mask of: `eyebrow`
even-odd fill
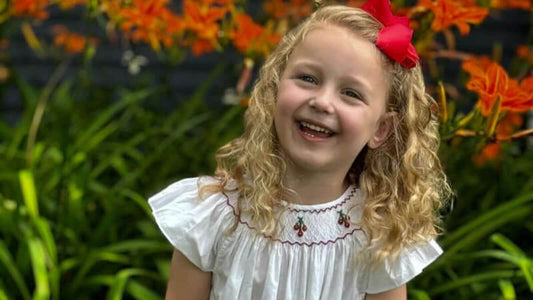
[[[362,88],[364,93],[367,94],[371,91],[371,87],[368,83],[364,78],[360,78],[352,75],[345,75],[340,78],[344,81],[347,81],[357,85],[358,88]],[[320,64],[310,61],[306,59],[300,59],[293,63],[292,66],[294,68],[306,67],[316,71],[320,71],[321,67]]]

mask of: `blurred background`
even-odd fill
[[[146,199],[175,180],[214,172],[214,151],[242,132],[242,118],[259,67],[283,34],[317,8],[315,1],[295,0],[249,1],[229,0],[0,0],[0,299],[163,299],[172,248],[156,228]],[[409,17],[414,33],[413,43],[420,54],[428,91],[438,102],[442,142],[439,154],[456,195],[452,206],[442,211],[444,235],[438,240],[446,252],[409,285],[409,299],[533,299],[533,76],[533,18],[531,0],[395,0],[391,2],[395,14]],[[360,7],[365,1],[320,1]]]

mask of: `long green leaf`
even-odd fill
[[[18,269],[16,263],[9,252],[7,247],[1,239],[0,241],[0,261],[5,267],[19,290],[21,295],[22,295],[23,299],[27,300],[31,299],[30,291],[29,290],[25,283],[22,275]]]
[[[115,263],[126,264],[130,261],[127,256],[105,251],[99,250],[90,253],[87,258],[84,259],[82,264],[72,283],[69,288],[75,291],[81,284],[86,278],[85,277],[90,270],[96,263],[100,262]]]
[[[474,230],[449,246],[441,257],[433,264],[428,267],[428,269],[440,267],[446,264],[448,259],[454,255],[459,251],[478,242],[480,240],[505,224],[509,222],[527,218],[533,209],[530,207],[526,207],[519,210],[510,210],[491,221],[486,220],[486,223],[480,225]],[[525,199],[531,200],[533,197]]]
[[[113,275],[94,275],[94,276],[87,277],[85,281],[84,279],[83,286],[106,286],[110,287],[114,282],[115,280],[115,276]]]
[[[109,121],[111,120],[116,113],[125,107],[136,102],[141,101],[151,95],[156,91],[153,89],[148,89],[135,92],[127,93],[122,99],[100,114],[98,117],[84,133],[76,141],[73,150],[78,150],[86,145],[87,141]]]
[[[84,145],[83,150],[88,152],[93,149],[97,147],[107,138],[112,134],[119,129],[119,124],[116,122],[111,122],[111,123],[96,132],[86,141]]]
[[[39,92],[25,81],[22,77],[15,73],[14,75],[17,86],[23,97],[25,104],[24,114],[22,119],[13,131],[12,136],[10,140],[11,142],[6,153],[6,159],[13,159],[18,152],[17,150],[21,148],[21,144],[28,132],[33,114],[34,109],[36,102],[39,96]]]
[[[164,250],[164,251],[168,250],[168,243],[164,243],[156,241],[143,240],[139,239],[140,240],[128,240],[119,242],[105,247],[105,251],[116,253],[126,252],[133,251],[160,251]]]
[[[186,132],[202,123],[207,120],[209,114],[202,114],[181,123],[179,127],[177,127],[169,137],[162,141],[159,145],[151,155],[150,157],[143,161],[141,165],[137,166],[137,169],[128,176],[123,178],[120,182],[115,185],[115,189],[122,187],[135,180],[140,176],[145,173],[146,168],[147,168],[152,164],[154,160],[160,158],[161,153],[169,147],[173,143],[178,139],[184,136]]]
[[[516,265],[518,265],[522,259],[506,252],[501,250],[482,250],[474,253],[457,255],[457,257],[453,259],[461,264],[465,261],[470,261],[475,258],[482,258],[486,257],[493,258],[506,261]]]
[[[128,280],[131,276],[147,276],[154,277],[155,275],[154,273],[147,271],[143,269],[126,269],[120,271],[116,276],[114,281],[107,295],[106,300],[120,300],[122,299],[125,287]]]
[[[516,257],[518,261],[517,265],[519,266],[523,273],[527,283],[531,292],[533,292],[533,264],[532,262],[521,249],[510,240],[504,236],[500,234],[495,234],[491,236],[491,240],[507,251],[512,255]]]
[[[0,300],[8,300],[7,294],[5,293],[4,288],[0,286]]]
[[[235,121],[236,120],[238,116],[239,121],[244,110],[245,109],[241,106],[234,106],[224,114],[222,118],[215,123],[215,125],[211,128],[209,133],[213,136],[217,137],[220,136],[223,131],[227,130],[231,121]]]
[[[492,235],[491,236],[491,241],[492,241],[511,254],[518,257],[525,258],[526,256],[524,252],[510,240],[506,237],[501,234],[497,233],[496,233]]]
[[[113,153],[102,160],[91,170],[90,178],[95,178],[101,174],[105,170],[110,166],[115,157],[120,156],[124,153],[128,152],[135,150],[134,147],[145,140],[150,135],[146,132],[140,132],[132,138],[126,142],[116,148]]]
[[[56,244],[51,231],[50,226],[47,220],[46,220],[41,217],[39,217],[34,220],[36,229],[45,245],[48,254],[52,264],[55,265],[57,264],[57,251]]]
[[[492,221],[495,220],[509,212],[515,210],[516,208],[533,201],[533,193],[530,193],[511,200],[488,211],[477,217],[473,220],[457,229],[452,232],[449,232],[441,242],[443,246],[451,245],[464,236],[474,231]]]
[[[504,271],[500,271],[488,272],[459,278],[446,283],[443,283],[432,289],[427,292],[432,296],[444,293],[458,288],[459,287],[476,283],[487,281],[497,280],[514,277],[518,275],[515,270]]]
[[[19,171],[19,177],[20,185],[22,190],[23,198],[24,202],[30,216],[35,217],[39,216],[39,211],[38,206],[35,186],[33,174],[31,170],[26,169]]]
[[[429,294],[428,296],[427,292],[422,290],[408,289],[409,297],[410,295],[409,299],[422,300],[431,300]]]
[[[126,289],[127,292],[134,298],[138,300],[162,300],[163,298],[153,291],[141,284],[137,281],[133,279],[130,279],[127,284]]]
[[[151,218],[152,216],[151,208],[149,206],[147,201],[145,197],[142,196],[136,192],[130,189],[124,189],[119,191],[120,194],[129,198],[130,199],[141,208],[146,215],[147,216]]]
[[[47,254],[49,261],[48,265],[49,267],[49,276],[51,292],[53,299],[59,299],[60,273],[57,264],[57,251],[56,244],[51,231],[49,223],[41,217],[38,217],[34,219],[35,226],[44,244],[46,251],[41,254],[43,255]]]
[[[504,300],[516,300],[516,295],[514,287],[511,281],[507,280],[499,280],[499,282],[498,283]]]
[[[30,238],[28,241],[28,245],[29,249],[31,262],[36,288],[33,299],[36,300],[46,300],[50,298],[50,287],[44,252],[45,252],[45,248],[40,240],[36,238]]]

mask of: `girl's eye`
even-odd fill
[[[303,75],[299,76],[299,79],[306,82],[316,84],[317,82],[312,76],[308,75]]]
[[[345,93],[344,94],[350,97],[358,99],[362,99],[361,95],[357,92],[352,90],[347,90],[343,92]]]

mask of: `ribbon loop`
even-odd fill
[[[404,68],[413,68],[419,60],[419,57],[414,47],[411,42],[413,31],[409,26],[409,19],[406,17],[399,17],[392,14],[388,0],[370,0],[361,7],[385,26],[379,33],[376,43],[376,46],[390,58],[400,63]]]

